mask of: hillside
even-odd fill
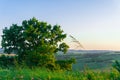
[[[73,65],[73,70],[82,70],[86,67],[90,68],[91,69],[104,69],[108,68],[107,69],[111,68],[111,67],[114,63],[115,59],[116,60],[120,61],[120,52],[118,51],[101,50],[72,50],[68,51],[68,54],[61,55],[57,55],[57,59],[65,59],[72,58],[76,58],[76,64]]]

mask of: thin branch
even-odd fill
[[[81,43],[74,37],[71,35],[70,34],[70,39],[71,37],[73,43],[74,41],[77,45],[78,43],[78,46],[76,46],[84,49],[85,49]]]

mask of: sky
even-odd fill
[[[53,25],[57,24],[61,26],[61,27],[68,36],[65,40],[65,41],[72,49],[76,49],[76,44],[72,42],[69,36],[70,35],[74,36],[84,47],[84,49],[89,50],[120,50],[120,0],[0,0],[0,35],[2,35],[2,31],[5,27],[9,27],[13,24],[16,24],[21,25],[21,24],[23,20],[28,20],[33,17],[35,17],[40,21],[44,21],[48,23]],[[0,40],[1,42],[1,37]]]

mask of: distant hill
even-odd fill
[[[115,51],[107,50],[68,50],[67,54],[68,53],[77,53],[75,54],[79,53],[83,54],[88,53],[106,53],[113,52]]]
[[[69,49],[67,53],[70,54],[84,54],[88,53],[86,54],[91,53],[112,53],[110,52],[116,53],[120,53],[120,51],[116,51],[108,50],[77,50]],[[0,48],[0,54],[3,53],[4,53],[4,49]],[[62,52],[58,52],[58,54],[64,54]]]
[[[115,61],[116,60],[120,62],[120,51],[103,50],[69,50],[68,53],[69,54],[61,55],[56,56],[58,60],[60,60],[74,58],[76,59],[76,64],[73,64],[73,70],[84,70],[84,68],[88,67],[90,69],[102,69],[100,70],[110,69],[114,63]]]
[[[72,49],[68,50],[68,51],[66,55],[73,54],[93,54],[106,53],[120,53],[120,51],[116,51],[108,50],[75,50]],[[58,54],[64,54],[62,52],[58,52]]]

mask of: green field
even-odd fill
[[[98,69],[102,70],[100,69],[104,70],[105,69],[110,69],[114,63],[116,59],[117,60],[120,61],[120,53],[118,52],[107,52],[105,53],[92,53],[88,54],[90,53],[82,54],[67,54],[63,56],[64,55],[60,55],[56,57],[59,59],[61,58],[64,59],[68,59],[74,57],[72,58],[76,58],[76,64],[73,65],[73,70],[83,70],[85,68],[94,69],[92,70]]]

